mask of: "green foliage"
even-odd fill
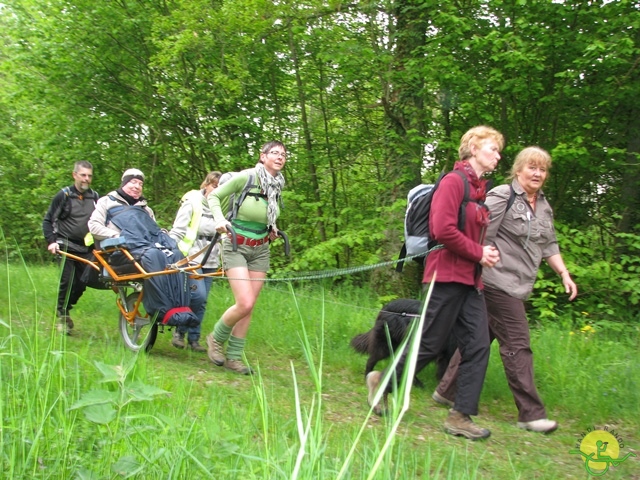
[[[532,310],[529,316],[531,321],[556,321],[569,328],[591,325],[609,330],[623,330],[625,325],[637,325],[640,321],[637,308],[640,297],[640,237],[634,234],[612,233],[614,226],[610,223],[603,223],[602,227],[594,226],[580,230],[558,224],[556,228],[562,255],[574,281],[578,285],[579,296],[572,302],[568,301],[561,281],[550,268],[541,268],[530,301]]]
[[[361,377],[365,359],[351,350],[348,341],[371,327],[380,305],[368,289],[323,289],[313,282],[293,289],[270,281],[263,290],[254,313],[246,355],[260,375],[243,377],[212,365],[205,355],[173,348],[165,330],[148,356],[125,350],[116,325],[115,295],[106,291],[87,291],[74,310],[76,328],[73,336],[59,336],[54,327],[56,268],[5,264],[0,269],[0,373],[0,407],[3,421],[0,439],[0,465],[6,478],[130,478],[163,479],[202,478],[304,479],[369,478],[376,471],[375,478],[389,480],[402,478],[465,479],[525,478],[533,472],[542,480],[584,476],[582,461],[571,457],[557,463],[548,452],[568,452],[586,427],[613,425],[622,433],[627,449],[639,444],[637,409],[640,392],[636,373],[639,365],[637,328],[618,337],[603,330],[572,331],[552,324],[532,330],[537,383],[550,417],[561,421],[561,429],[545,437],[515,428],[515,408],[494,343],[477,422],[493,431],[487,442],[468,442],[446,435],[441,428],[448,411],[434,404],[429,395],[435,386],[432,369],[421,374],[426,390],[405,389],[408,406],[399,423],[367,415],[367,390]],[[229,285],[214,282],[203,331],[208,331],[232,301]],[[638,463],[624,462],[608,473],[615,478],[633,478]],[[382,457],[386,439],[393,442]],[[495,448],[501,455],[486,454]]]
[[[455,2],[403,0],[394,2],[268,2],[263,0],[111,2],[52,0],[21,0],[0,7],[0,37],[4,45],[0,67],[0,189],[5,192],[0,221],[8,246],[18,245],[29,260],[46,261],[39,225],[53,194],[70,180],[71,164],[82,158],[95,164],[94,186],[103,194],[117,188],[122,170],[136,166],[147,174],[145,192],[163,228],[171,225],[182,194],[198,185],[208,170],[235,171],[255,164],[259,145],[276,137],[286,142],[291,155],[286,167],[286,207],[279,223],[292,239],[292,263],[276,251],[273,267],[301,271],[369,264],[394,258],[401,244],[403,203],[407,191],[421,180],[454,165],[460,135],[475,124],[490,124],[503,132],[508,142],[494,178],[503,180],[515,155],[523,146],[538,144],[552,153],[555,162],[545,189],[560,223],[583,233],[598,228],[612,238],[618,233],[638,234],[640,219],[640,137],[638,43],[640,12],[633,2]],[[619,281],[635,306],[638,301],[633,276],[637,251],[617,250],[626,240],[619,239],[600,245],[602,262],[621,265],[618,273],[606,271],[606,264],[594,267]],[[540,296],[549,308],[539,308],[539,317],[570,316],[575,304],[565,305],[543,271],[539,283]],[[384,295],[406,290],[396,278],[370,278]],[[594,227],[593,218],[608,218],[620,214],[615,227]],[[581,272],[576,243],[576,273]],[[586,311],[600,310],[596,301]]]
[[[94,423],[101,424],[107,424],[119,416],[124,408],[131,402],[152,401],[156,396],[169,394],[169,392],[150,386],[138,381],[133,381],[129,378],[135,365],[135,360],[126,365],[108,365],[101,362],[95,362],[96,369],[101,373],[102,377],[98,383],[114,383],[117,390],[113,391],[108,389],[92,390],[81,396],[79,400],[72,405],[70,409],[82,409],[87,419]]]

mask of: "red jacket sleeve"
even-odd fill
[[[434,239],[452,253],[474,262],[479,262],[482,257],[484,247],[473,238],[479,238],[481,233],[475,221],[475,212],[476,204],[470,201],[467,205],[465,227],[464,233],[458,229],[458,217],[461,204],[464,198],[464,184],[462,178],[457,174],[451,173],[442,178],[440,184],[433,197],[430,213],[430,229]],[[474,197],[472,192],[469,197]]]

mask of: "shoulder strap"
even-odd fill
[[[65,196],[62,205],[64,204],[71,195],[73,198],[77,198],[77,194],[71,191],[71,188],[68,186],[66,186],[61,189]],[[84,194],[86,198],[90,198],[94,200],[94,204],[100,198],[98,192],[92,189],[88,189]]]
[[[111,199],[111,200],[121,204],[124,205],[126,202],[118,198],[113,195],[108,195],[108,198]]]
[[[463,181],[464,189],[464,193],[463,202],[468,202],[469,200],[469,195],[470,193],[468,181],[466,176],[463,171],[458,170],[454,170],[450,173],[454,173],[458,174]]]
[[[248,176],[247,180],[242,190],[239,195],[237,195],[235,199],[232,199],[230,207],[230,211],[227,219],[231,221],[237,217],[238,211],[241,205],[244,201],[247,195],[259,196],[259,194],[250,193],[250,190],[254,189],[259,187],[256,182],[256,176],[255,169],[249,169],[247,172]]]
[[[452,171],[456,173],[461,177],[464,187],[464,193],[462,202],[459,208],[458,223],[458,229],[463,232],[466,219],[466,206],[469,201],[470,191],[468,181],[465,174],[461,171],[457,170]]]
[[[89,192],[91,192],[91,198],[93,199],[94,203],[95,204],[96,204],[100,197],[97,191],[92,189],[89,189]]]
[[[515,191],[512,185],[511,184],[509,185],[510,193],[509,197],[505,211],[505,214],[511,208],[515,201],[516,196]]]
[[[68,200],[69,195],[71,194],[71,190],[69,186],[65,186],[60,190],[64,194],[61,201],[54,212],[52,216],[52,221],[55,233],[57,233],[57,225],[59,220],[64,220],[67,215],[64,215],[61,219],[61,215],[63,215],[66,204]]]

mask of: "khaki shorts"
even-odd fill
[[[270,259],[269,242],[253,247],[242,245],[237,245],[237,251],[233,253],[231,241],[225,238],[222,242],[222,256],[224,269],[229,270],[240,267],[246,267],[249,271],[262,272],[268,272],[270,265]]]

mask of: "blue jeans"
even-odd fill
[[[188,333],[187,340],[190,342],[194,342],[200,340],[201,329],[201,325],[206,309],[207,294],[205,284],[203,279],[196,280],[189,278],[190,294],[190,307],[193,312],[200,322],[195,326],[186,328],[182,327],[178,327],[178,331],[183,334]]]
[[[209,293],[211,289],[213,282],[213,277],[209,276],[211,277],[206,277],[203,279],[205,284],[206,292],[206,297],[208,298]],[[209,274],[214,273],[219,269],[215,268],[203,268],[201,269],[203,274]]]
[[[185,330],[178,328],[180,333],[187,333],[187,338],[188,342],[194,342],[199,340],[201,335],[201,326],[206,310],[207,298],[213,282],[213,277],[207,277],[197,280],[189,279],[189,282],[192,289],[191,294],[190,307],[198,319],[199,321],[197,326],[188,328]],[[201,273],[213,273],[218,269],[203,268]]]

